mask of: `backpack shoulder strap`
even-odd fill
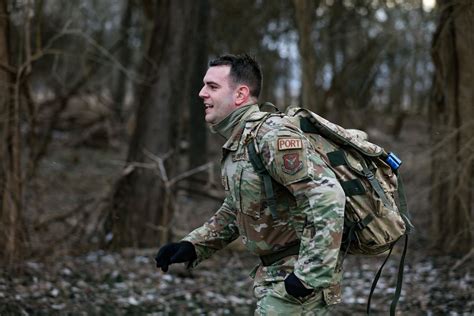
[[[273,219],[277,219],[276,200],[273,189],[272,179],[259,155],[258,155],[256,151],[254,142],[256,142],[255,138],[254,140],[247,145],[249,159],[253,167],[258,174],[262,179],[264,183],[264,186],[267,204],[271,212]]]
[[[407,229],[407,233],[411,233],[414,229],[414,226],[411,221],[411,216],[408,208],[404,186],[403,181],[399,172],[397,170],[396,175],[397,175],[398,187],[397,189],[399,198],[399,210],[403,220],[404,220]]]
[[[250,161],[254,169],[257,173],[263,180],[267,205],[269,208],[273,219],[277,219],[276,199],[273,188],[272,178],[265,166],[265,165],[260,156],[258,150],[257,135],[260,128],[264,123],[268,117],[270,117],[273,113],[269,113],[262,118],[262,119],[252,130],[250,134],[251,139],[247,144],[247,150]]]

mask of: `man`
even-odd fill
[[[281,314],[310,314],[323,315],[328,313],[328,306],[340,301],[341,262],[339,254],[343,228],[345,195],[335,176],[311,147],[309,142],[298,128],[285,115],[269,115],[260,111],[257,102],[262,82],[262,75],[258,63],[247,55],[223,55],[209,63],[209,68],[203,80],[204,85],[199,94],[204,101],[206,122],[211,123],[211,130],[225,137],[227,141],[223,146],[222,169],[222,182],[227,195],[221,207],[205,224],[188,234],[181,242],[167,244],[161,248],[155,260],[165,273],[171,263],[187,262],[192,268],[240,236],[248,250],[259,256],[262,262],[252,273],[254,280],[254,293],[257,299],[256,315]],[[256,137],[257,152],[272,178],[276,211],[269,208],[263,183],[249,160],[248,144],[253,142]]]

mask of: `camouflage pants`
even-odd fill
[[[269,283],[268,285],[263,285],[259,284],[254,287],[254,294],[257,299],[257,306],[254,314],[260,316],[267,315],[276,316],[280,315],[284,316],[297,315],[315,315],[319,316],[324,315],[329,315],[329,308],[324,301],[322,292],[315,292],[308,296],[302,299],[298,299],[288,294],[285,289],[284,282],[282,281]]]

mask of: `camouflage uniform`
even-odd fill
[[[268,266],[259,265],[252,273],[254,280],[254,293],[258,300],[256,314],[266,315],[287,314],[303,314],[324,315],[328,306],[340,302],[341,266],[339,252],[343,229],[345,196],[343,191],[333,173],[316,153],[309,149],[311,145],[299,129],[295,128],[288,117],[273,115],[267,118],[265,112],[260,112],[257,105],[251,105],[233,129],[231,136],[223,146],[222,169],[222,181],[227,194],[223,204],[210,220],[183,239],[194,243],[198,259],[191,263],[193,267],[240,236],[247,249],[258,256],[272,254],[300,241],[299,255],[288,256]],[[262,181],[248,159],[247,144],[252,141],[256,137],[260,155],[268,171],[274,180],[273,186],[277,203],[277,219],[273,218],[266,204]],[[302,299],[298,299],[286,293],[283,281],[293,271],[305,286],[316,290],[312,294]],[[255,136],[255,127],[264,120]]]

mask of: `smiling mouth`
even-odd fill
[[[207,104],[205,104],[205,108],[206,110],[210,108],[213,108],[213,105]]]

